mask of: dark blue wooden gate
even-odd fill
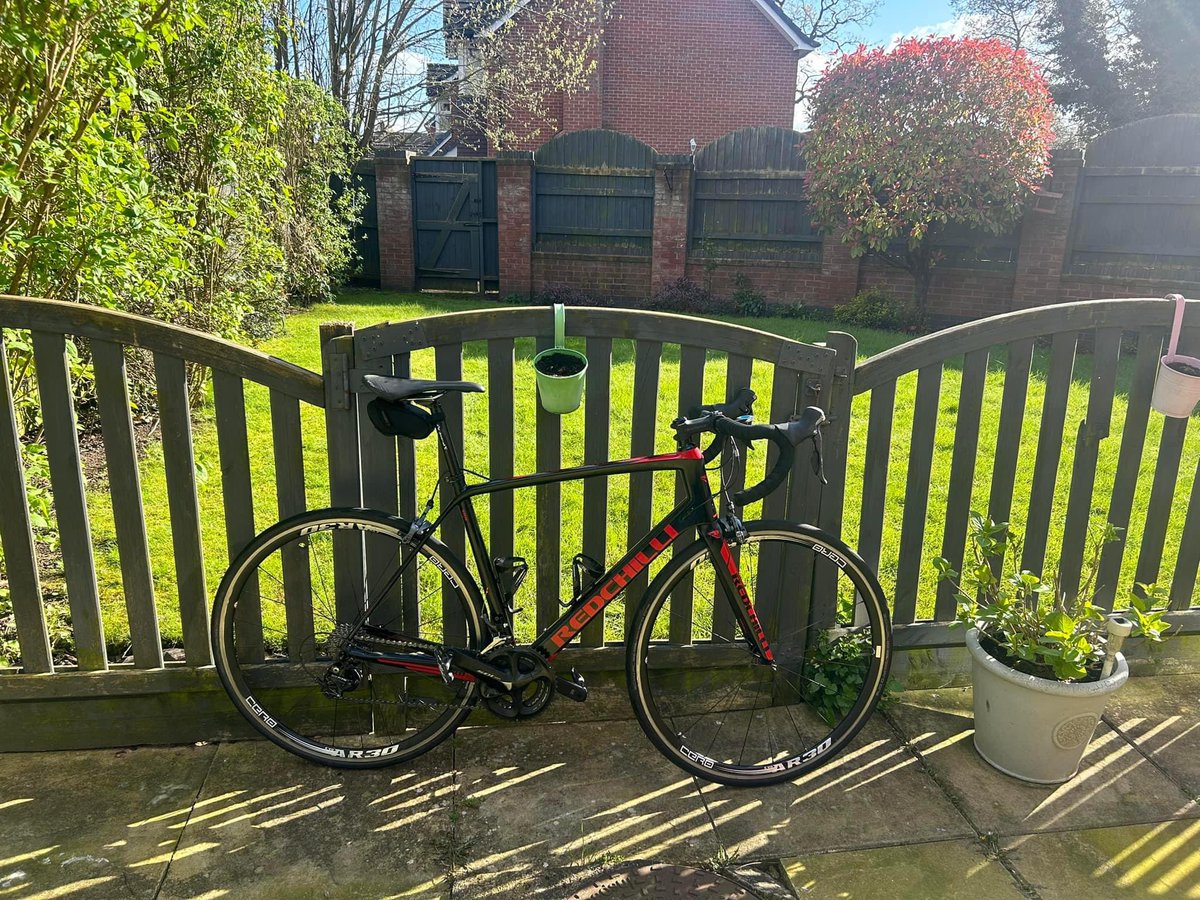
[[[495,161],[486,159],[420,158],[412,162],[416,275],[418,288],[483,291],[497,288],[499,279]]]

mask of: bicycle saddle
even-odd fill
[[[390,401],[417,400],[430,400],[450,392],[469,393],[484,392],[484,387],[476,383],[463,381],[445,381],[413,379],[391,376],[369,374],[362,377],[363,384],[370,390],[382,398]]]

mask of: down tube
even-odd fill
[[[688,497],[648,533],[647,538],[630,551],[594,584],[587,599],[577,603],[543,633],[534,646],[550,660],[557,655],[592,619],[601,614],[605,607],[619,596],[630,582],[664,552],[687,528],[698,524],[694,499]]]
[[[774,656],[738,568],[737,562],[727,541],[716,528],[703,533],[703,537],[713,560],[717,563],[714,567],[725,596],[737,599],[731,603],[736,616],[748,640],[757,646],[758,652],[766,663],[774,663]]]

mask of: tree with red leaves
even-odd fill
[[[809,197],[815,220],[828,230],[844,229],[842,239],[857,257],[871,251],[909,272],[914,280],[913,301],[924,318],[939,232],[951,224],[1002,235],[1019,220],[1026,195],[1048,175],[1053,113],[1051,96],[1043,74],[1024,52],[996,39],[929,38],[904,40],[892,50],[860,48],[832,65],[819,84],[806,149]]]

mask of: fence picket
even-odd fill
[[[538,485],[536,489],[536,622],[539,632],[553,623],[560,613],[561,575],[561,483]],[[536,413],[536,464],[539,471],[552,471],[561,468],[561,421],[558,415],[547,412],[539,401]],[[553,337],[543,334],[536,339],[536,346],[538,353],[555,345]]]
[[[738,462],[727,452],[722,455],[721,480],[727,484],[727,490],[722,492],[720,498],[720,512],[723,517],[731,512],[728,496],[741,490],[745,485],[745,465],[744,448],[738,448],[743,455]],[[744,355],[730,353],[727,358],[725,402],[731,401],[739,391],[750,386],[752,381],[753,358]],[[735,632],[735,617],[730,602],[733,598],[725,598],[725,602],[715,601],[713,613],[713,638],[719,640],[731,640]],[[740,563],[741,547],[735,544],[730,548],[735,561]]]
[[[1057,471],[1061,455],[1068,398],[1074,364],[1077,333],[1070,331],[1056,333],[1052,339],[1049,368],[1040,422],[1029,508],[1023,531],[1022,568],[1035,572],[1042,572],[1057,478]]]
[[[65,338],[62,334],[33,331],[32,338],[44,426],[45,442],[59,533],[62,559],[79,667],[86,670],[104,670],[108,665],[99,599],[84,481],[80,460],[76,421]]]
[[[189,666],[197,667],[211,665],[211,648],[209,638],[208,596],[203,562],[204,552],[201,529],[185,363],[181,358],[155,352],[154,362],[168,499],[170,515],[176,579],[186,660]]]
[[[396,445],[398,476],[398,508],[400,516],[410,522],[414,521],[418,513],[416,466],[416,445],[413,439],[401,436],[396,438]],[[419,582],[413,565],[401,578],[402,622],[405,628],[414,628],[419,631],[422,625],[419,612]],[[392,356],[393,370],[396,377],[411,378],[411,357],[409,353],[400,353]]]
[[[488,346],[489,476],[494,479],[510,478],[514,473],[514,453],[515,439],[514,416],[514,343],[512,338],[489,339]],[[514,546],[514,504],[513,491],[492,493],[489,498],[490,548],[495,558],[512,557]]]
[[[243,384],[241,378],[219,371],[212,373],[214,402],[221,470],[227,546],[230,561],[236,558],[255,536],[255,527]],[[236,616],[239,630],[238,655],[244,662],[261,662],[264,657],[263,634],[258,572],[250,575],[239,597]]]
[[[8,375],[7,350],[0,330],[0,509],[6,511],[0,517],[0,540],[21,655],[22,671],[31,674],[49,674],[55,670],[43,607],[36,552],[32,529],[12,386]]]
[[[961,571],[964,555],[967,524],[971,508],[971,497],[978,448],[983,396],[989,359],[989,350],[985,348],[966,353],[963,363],[947,504],[941,554],[956,571]],[[943,581],[938,584],[935,612],[935,621],[946,621],[954,618],[956,606],[955,590],[949,582]]]
[[[988,516],[994,523],[1007,522],[1010,517],[1026,404],[1034,341],[1030,339],[1019,339],[1008,344],[1003,390],[988,505]]]
[[[90,344],[109,482],[109,490],[118,545],[122,584],[128,616],[135,666],[139,668],[157,668],[163,665],[163,659],[142,497],[123,346],[108,341],[92,340]]]
[[[301,415],[299,401],[271,388],[270,403],[278,512],[281,520],[306,511]],[[307,661],[315,658],[313,613],[309,563],[305,552],[292,541],[281,550],[288,656],[293,661]]]
[[[631,440],[631,458],[654,454],[655,446],[658,396],[662,342],[653,340],[637,340],[635,347],[635,364]],[[652,524],[653,472],[638,472],[629,476],[629,508],[627,534],[627,546],[632,547],[646,535]],[[644,570],[630,581],[625,593],[626,598],[639,597],[644,593],[648,583],[648,572]],[[629,632],[635,605],[626,600],[625,607],[625,633]]]
[[[1135,582],[1147,584],[1154,583],[1158,580],[1166,535],[1187,427],[1189,419],[1167,417],[1164,421],[1146,516],[1145,524],[1135,572]]]
[[[1069,490],[1059,568],[1060,590],[1069,596],[1077,596],[1086,547],[1100,443],[1109,434],[1122,332],[1120,328],[1101,328],[1096,331],[1092,357],[1093,368],[1086,419],[1080,423]]]
[[[351,395],[358,408],[363,505],[397,515],[399,510],[398,463],[396,437],[382,434],[369,420],[368,406],[374,397],[370,392]],[[371,592],[389,584],[397,564],[395,541],[383,535],[367,533],[363,535],[365,555],[367,600],[375,605],[370,622],[381,627],[397,629],[403,617],[402,599],[403,587],[398,591],[391,590],[385,598],[374,597]],[[360,371],[389,376],[394,374],[393,359],[387,355],[359,362]]]
[[[777,641],[782,633],[779,613],[787,579],[786,562],[779,548],[769,543],[759,554],[756,584],[753,588],[755,606],[763,620],[764,628],[768,641]],[[775,423],[786,422],[795,413],[801,388],[801,375],[797,370],[776,364],[773,374],[769,421]],[[785,518],[790,481],[785,486],[771,493],[763,500],[761,517],[765,519]],[[769,443],[766,457],[766,473],[772,470],[779,452],[774,443]],[[803,649],[803,632],[800,633],[800,646],[791,645],[796,653]],[[808,609],[794,610],[796,614],[807,618]]]
[[[1116,471],[1108,511],[1108,521],[1121,530],[1120,538],[1104,546],[1097,575],[1096,598],[1098,603],[1106,608],[1112,607],[1126,547],[1126,529],[1129,523],[1140,470],[1150,409],[1150,401],[1162,351],[1162,333],[1156,330],[1139,332],[1134,375],[1127,404]]]
[[[915,620],[917,592],[921,568],[927,564],[924,552],[924,536],[928,507],[928,488],[932,466],[942,375],[941,361],[919,368],[910,444],[895,593],[894,622],[907,624]]]
[[[463,406],[462,393],[448,392],[441,397],[440,404],[445,416],[445,424],[450,442],[461,456],[464,450]],[[465,624],[456,598],[457,592],[447,579],[443,579],[443,627],[448,642],[465,640]],[[437,380],[462,380],[462,343],[451,343],[435,347],[435,369]],[[441,539],[461,560],[466,558],[465,528],[461,516],[455,514],[446,518],[441,525]],[[450,475],[443,455],[439,453],[439,476],[442,484],[448,487]],[[440,494],[440,511],[445,512],[453,497],[453,490],[441,490]]]
[[[331,505],[335,507],[358,507],[362,505],[361,460],[359,450],[360,435],[357,405],[350,380],[355,358],[354,329],[350,323],[327,323],[320,326],[323,377],[325,385],[325,411]],[[347,529],[334,531],[333,542],[335,595],[339,620],[352,622],[359,612],[365,578],[362,532]]]
[[[896,389],[896,381],[893,379],[878,385],[872,389],[869,412],[860,513],[860,524],[858,540],[858,551],[868,566],[877,571],[879,566],[882,540]]]
[[[588,337],[586,345],[587,367],[585,398],[584,464],[603,463],[609,456],[610,400],[610,376],[612,349],[612,338]],[[607,548],[608,480],[604,478],[585,479],[583,486],[583,527],[582,552],[605,564]],[[604,642],[604,616],[598,616],[580,633],[579,644],[585,647],[601,647]]]
[[[1183,531],[1180,537],[1179,550],[1172,576],[1169,598],[1170,609],[1183,610],[1192,605],[1192,599],[1197,579],[1197,573],[1200,568],[1200,460],[1198,462],[1189,499]]]
[[[680,348],[679,385],[678,390],[678,413],[684,415],[703,402],[704,373],[706,354],[705,347],[684,344]],[[681,577],[672,591],[670,615],[669,638],[672,643],[682,644],[691,643],[691,633],[694,579],[690,570]],[[680,553],[696,539],[696,528],[687,528],[681,533],[674,546],[673,555]],[[681,476],[675,478],[675,503],[679,504],[686,498],[688,489]]]

